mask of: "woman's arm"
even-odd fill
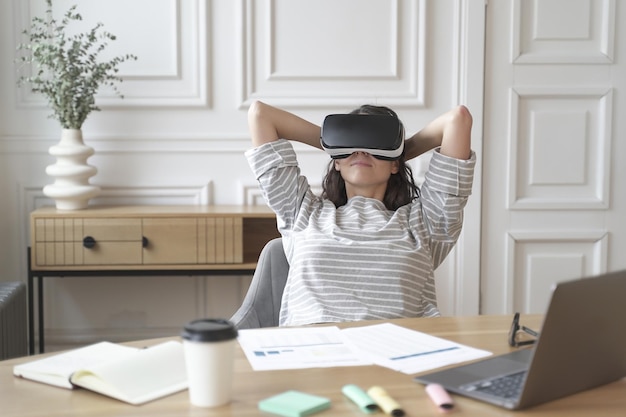
[[[442,154],[460,159],[468,159],[470,155],[470,142],[472,122],[472,117],[468,109],[464,106],[458,106],[435,119],[405,142],[406,159],[410,160],[440,145]],[[265,143],[274,141],[280,138],[296,141],[321,149],[320,139],[321,133],[320,127],[284,110],[271,106],[256,100],[250,107],[248,113],[248,122],[253,144],[256,148]]]
[[[321,131],[320,127],[301,118],[291,113],[266,104],[257,100],[250,107],[248,113],[248,123],[253,145],[257,147],[265,143],[271,142],[280,139],[286,139],[300,142],[321,149],[320,139]]]
[[[405,151],[407,160],[414,158],[438,146],[441,146],[441,153],[445,155],[459,159],[468,159],[470,156],[470,143],[472,123],[472,117],[468,109],[464,106],[458,106],[439,116],[405,142]]]

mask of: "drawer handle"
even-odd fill
[[[96,244],[96,240],[92,237],[90,236],[86,236],[83,240],[83,246],[88,249],[90,249],[94,248]],[[149,245],[149,241],[146,237],[142,237],[142,247],[145,248]]]
[[[94,248],[96,244],[96,240],[92,237],[90,236],[86,236],[83,240],[83,247],[90,249]]]

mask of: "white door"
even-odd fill
[[[482,197],[481,313],[544,312],[549,299],[550,289],[555,282],[626,268],[626,175],[624,164],[626,157],[626,103],[623,98],[626,93],[626,34],[616,23],[626,21],[626,4],[612,0],[533,0],[489,1],[487,11],[483,193]]]

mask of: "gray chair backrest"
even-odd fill
[[[286,283],[289,267],[284,251],[281,238],[275,238],[267,243],[261,252],[258,261],[250,286],[240,307],[230,319],[238,329],[269,327],[278,326],[279,315],[283,291]]]

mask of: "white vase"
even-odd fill
[[[100,187],[89,184],[89,178],[97,174],[97,169],[85,162],[94,153],[94,149],[84,144],[81,129],[63,129],[60,142],[49,149],[49,153],[57,158],[56,163],[47,167],[45,172],[55,179],[54,183],[43,187],[43,194],[55,200],[56,208],[62,210],[75,210],[87,208],[89,199],[96,197],[100,192]]]

